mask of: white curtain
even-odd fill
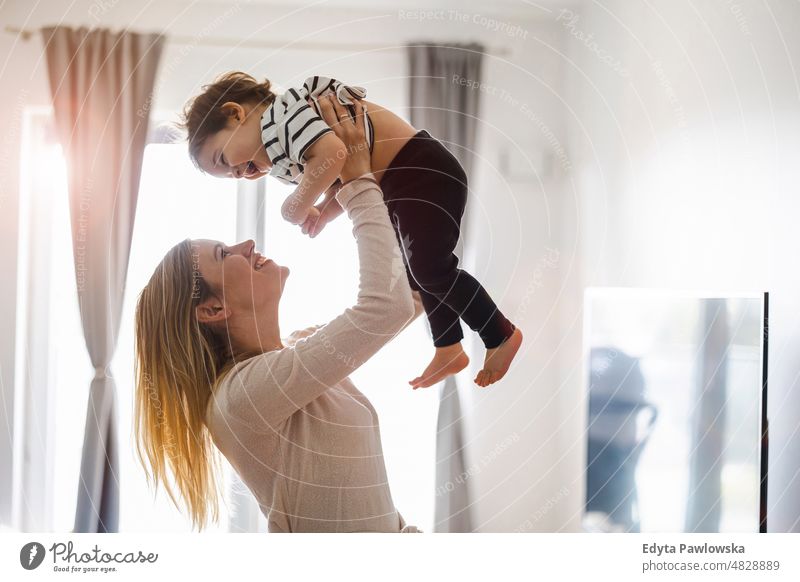
[[[148,121],[155,75],[163,44],[162,35],[55,27],[42,29],[57,132],[67,163],[71,226],[79,307],[85,342],[95,373],[89,393],[74,532],[117,532],[119,520],[119,487],[116,388],[109,367],[117,340]]]

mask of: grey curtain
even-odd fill
[[[148,123],[148,114],[155,75],[163,44],[162,35],[54,27],[42,29],[57,132],[67,161],[73,248],[80,314],[86,346],[95,372],[89,392],[74,532],[117,532],[119,520],[119,487],[116,388],[109,367],[116,346]]]
[[[480,82],[484,47],[477,43],[440,45],[429,43],[421,43],[408,46],[410,85],[410,122],[419,129],[425,129],[444,144],[459,161],[471,181],[480,92],[466,87],[459,79]],[[449,377],[441,386],[439,396],[439,408],[437,424],[435,517],[434,532],[471,532],[469,482],[460,477],[466,470],[459,395],[455,378]],[[462,220],[461,238],[455,254],[461,256],[470,214],[468,206]]]

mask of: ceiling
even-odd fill
[[[561,8],[572,7],[581,4],[586,0],[423,0],[198,0],[201,2],[217,4],[254,4],[268,6],[316,6],[329,9],[349,9],[385,11],[386,9],[401,10],[456,10],[460,12],[521,15],[533,18],[557,11]]]

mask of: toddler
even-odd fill
[[[378,180],[400,245],[410,286],[419,292],[431,329],[435,350],[431,362],[421,374],[409,382],[414,388],[430,386],[466,368],[469,360],[461,345],[463,335],[459,318],[479,334],[486,348],[485,364],[474,380],[480,386],[487,386],[503,378],[522,342],[522,333],[501,312],[477,279],[457,267],[458,259],[453,252],[460,235],[460,222],[465,208],[468,189],[465,172],[455,157],[425,130],[417,130],[389,110],[367,101],[363,87],[347,86],[332,78],[317,76],[307,78],[303,85],[280,94],[273,93],[269,80],[261,83],[246,73],[232,72],[219,77],[186,105],[182,125],[187,129],[190,155],[200,169],[215,176],[256,179],[268,174],[296,188],[281,206],[282,216],[313,237],[342,211],[335,198],[347,152],[344,144],[320,115],[317,100],[329,98],[341,122],[351,122],[362,110],[373,173]]]

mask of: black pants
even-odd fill
[[[380,178],[385,202],[403,254],[403,259],[411,288],[419,291],[429,322],[435,346],[442,347],[458,343],[463,337],[459,318],[479,334],[486,348],[495,348],[511,335],[515,328],[503,315],[480,283],[468,273],[458,268],[458,259],[453,252],[460,235],[460,224],[466,204],[468,191],[466,174],[455,156],[425,130],[421,130],[403,146]]]

